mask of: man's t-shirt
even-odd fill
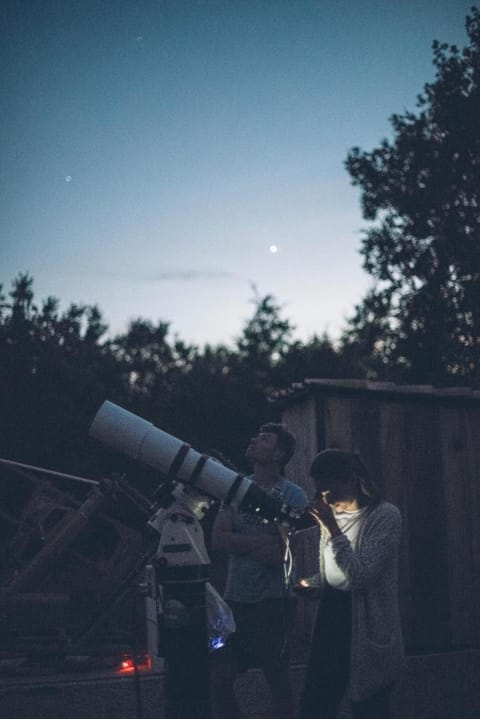
[[[248,555],[230,554],[225,592],[225,599],[233,601],[250,603],[269,598],[281,598],[285,596],[285,580],[282,566],[268,566],[256,561]],[[278,536],[279,531],[276,525],[261,518],[257,514],[235,511],[233,515],[233,531],[246,535],[255,536],[261,535]],[[268,492],[273,497],[299,510],[303,510],[307,503],[306,495],[301,487],[282,477]]]

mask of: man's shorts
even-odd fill
[[[236,631],[229,639],[221,652],[231,663],[236,672],[244,672],[253,667],[258,668],[279,668],[287,665],[289,660],[289,648],[294,610],[294,600],[285,598],[272,598],[253,603],[246,603],[227,601],[233,612],[236,625]]]

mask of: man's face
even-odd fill
[[[268,464],[280,461],[282,454],[281,450],[277,447],[277,438],[276,433],[260,431],[256,436],[251,439],[245,454],[246,458],[253,463],[262,464]]]

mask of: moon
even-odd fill
[[[270,244],[269,250],[271,254],[276,254],[278,252],[278,248],[277,245],[272,244],[271,246]]]

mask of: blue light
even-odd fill
[[[212,652],[219,649],[224,646],[226,642],[225,637],[224,637],[220,635],[214,635],[209,638],[209,651]]]

